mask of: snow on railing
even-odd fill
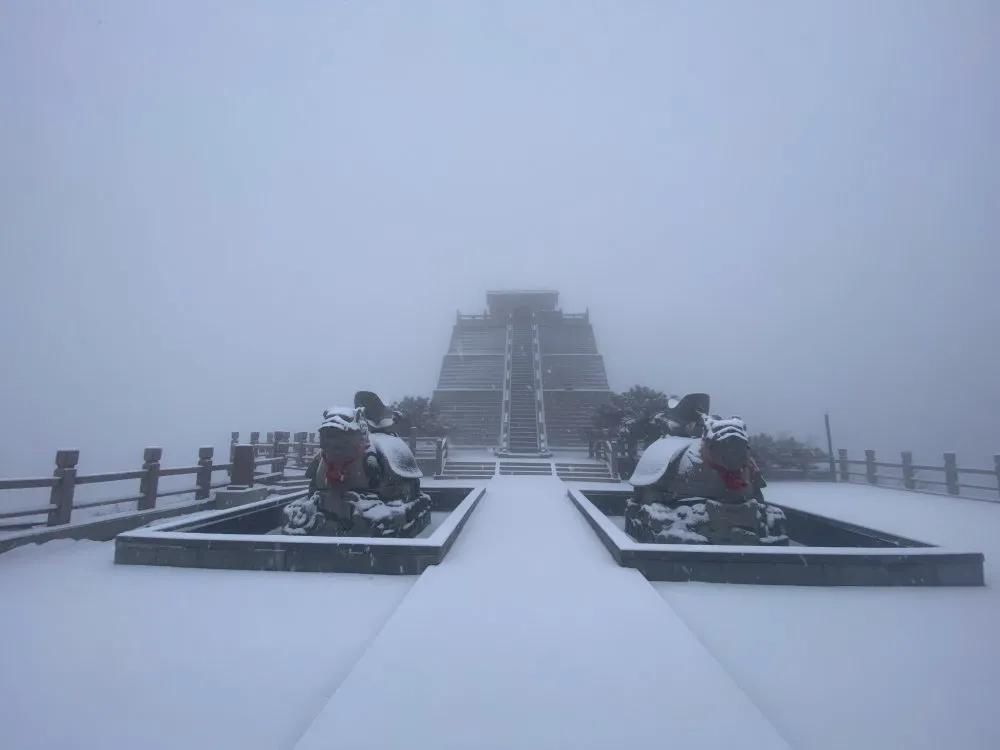
[[[506,333],[502,405],[500,447],[502,452],[508,452],[510,448],[511,387],[513,352],[513,316],[508,313],[506,329]]]
[[[539,450],[542,455],[548,454],[547,439],[547,429],[544,404],[544,389],[540,347],[539,326],[534,314],[532,312],[532,356],[535,391],[537,430]]]
[[[607,438],[594,440],[593,438],[589,442],[589,457],[598,459],[603,461],[608,468],[611,478],[616,479],[620,479],[620,463],[618,459],[620,455],[624,455],[624,450],[617,441],[613,441]]]
[[[841,482],[863,481],[871,485],[891,487],[934,494],[944,494],[977,500],[1000,502],[1000,455],[994,455],[994,465],[993,469],[959,467],[956,453],[948,452],[943,454],[944,465],[939,466],[913,463],[912,451],[902,451],[900,462],[877,462],[875,450],[865,450],[865,459],[849,459],[847,450],[841,448],[838,452],[838,477]],[[990,477],[994,481],[986,485],[962,481],[963,475],[974,477]],[[920,475],[921,472],[934,472],[942,476],[931,479]],[[864,466],[864,471],[853,471],[852,467]]]
[[[80,450],[57,450],[52,477],[0,478],[0,491],[49,490],[48,503],[12,506],[4,502],[7,498],[0,494],[0,532],[27,531],[41,527],[65,526],[74,521],[74,511],[134,503],[134,513],[156,510],[158,499],[193,494],[195,501],[208,501],[213,490],[225,487],[247,487],[283,482],[288,465],[304,470],[321,449],[315,432],[267,432],[267,442],[260,442],[260,432],[250,432],[250,444],[240,444],[240,432],[231,432],[230,459],[228,463],[214,463],[214,447],[199,448],[197,465],[164,468],[161,464],[163,450],[158,447],[144,449],[142,468],[135,470],[83,474],[79,472]],[[429,469],[435,474],[441,474],[448,457],[448,441],[447,437],[419,436],[413,428],[408,435],[408,442],[416,458],[432,465]],[[137,492],[124,496],[103,496],[95,492],[79,492],[77,487],[138,480]],[[175,486],[163,479],[194,475],[194,486]],[[225,481],[212,481],[215,472],[228,472]]]
[[[58,450],[55,459],[56,466],[52,477],[19,479],[0,479],[0,490],[20,490],[36,488],[50,489],[49,500],[46,505],[6,510],[0,505],[0,519],[21,519],[2,526],[5,531],[29,529],[38,526],[58,526],[72,522],[73,511],[132,502],[136,503],[136,512],[155,509],[158,498],[189,494],[194,494],[196,501],[209,498],[212,489],[228,485],[229,481],[212,483],[212,473],[220,471],[232,471],[233,463],[213,464],[214,447],[199,448],[197,465],[171,468],[161,468],[162,448],[155,447],[144,449],[142,469],[129,471],[80,474],[78,468],[80,450]],[[138,492],[129,496],[88,500],[76,499],[76,487],[83,485],[127,481],[139,480]],[[160,478],[195,474],[195,486],[176,489],[161,489]],[[284,459],[278,458],[282,472]]]

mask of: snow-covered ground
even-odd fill
[[[1000,748],[1000,728],[992,709],[1000,689],[1000,599],[995,588],[814,588],[648,583],[634,570],[619,568],[566,497],[557,478],[497,477],[446,560],[417,579],[406,577],[193,570],[114,566],[110,543],[56,542],[0,554],[0,744],[4,748],[170,748],[509,747],[530,748],[597,747]],[[774,483],[768,499],[986,555],[988,584],[1000,574],[1000,506],[868,487]]]
[[[0,745],[5,750],[80,748],[89,750],[230,748],[270,750],[292,746],[333,692],[412,585],[415,577],[275,573],[114,566],[112,543],[58,541],[14,550],[0,556]]]
[[[565,485],[556,478],[499,477],[490,482],[484,499],[443,565],[427,570],[300,742],[296,750],[383,748],[620,748],[661,746],[671,734],[685,748],[787,748],[775,729],[635,570],[618,567],[565,495]],[[726,721],[716,720],[717,705],[725,705]]]
[[[655,583],[656,588],[795,748],[1000,748],[1000,723],[994,714],[1000,689],[1000,555],[1000,505],[855,485],[773,483],[767,490],[767,499],[964,551],[981,551],[986,555],[986,588],[802,588]]]

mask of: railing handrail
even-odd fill
[[[48,488],[50,492],[49,502],[45,505],[0,511],[0,518],[25,518],[42,515],[47,515],[46,526],[56,526],[71,523],[73,510],[132,502],[137,502],[137,511],[154,510],[158,498],[194,493],[196,501],[209,499],[212,490],[230,483],[212,483],[212,473],[232,470],[233,463],[218,464],[213,462],[214,450],[211,446],[199,448],[197,465],[163,468],[160,462],[163,452],[161,448],[145,448],[143,455],[143,468],[136,470],[78,474],[79,450],[59,450],[56,455],[56,467],[51,477],[0,479],[0,490],[14,490]],[[74,498],[76,485],[98,484],[139,479],[139,493],[124,497],[83,500]],[[161,477],[180,476],[196,475],[196,486],[177,489],[161,490],[159,483]],[[286,457],[282,455],[265,459],[283,470]],[[43,523],[26,522],[14,525],[29,528]]]
[[[506,325],[506,334],[504,356],[504,364],[503,387],[501,406],[501,431],[499,445],[502,452],[509,452],[510,444],[511,383],[512,375],[513,343],[513,314],[508,314]]]
[[[547,427],[544,404],[544,386],[541,357],[539,325],[534,313],[532,313],[531,321],[532,331],[532,359],[535,390],[537,430],[539,449],[542,454],[548,455]]]
[[[901,463],[877,461],[875,451],[870,449],[866,450],[864,459],[850,459],[846,449],[838,449],[836,461],[838,479],[843,482],[851,482],[853,477],[861,477],[869,484],[878,486],[881,481],[900,482],[904,490],[919,491],[918,484],[945,487],[947,495],[963,497],[967,499],[1000,502],[1000,454],[994,455],[994,469],[959,467],[957,456],[954,452],[943,453],[944,465],[916,464],[910,451],[901,451]],[[962,474],[977,476],[994,476],[996,480],[995,486],[961,482]],[[999,495],[996,500],[962,494],[963,489],[971,489],[983,492],[995,492]],[[919,471],[944,473],[944,481],[916,476]],[[877,469],[898,469],[901,475],[897,476],[880,473]],[[851,471],[850,467],[860,465],[865,467],[864,472]]]

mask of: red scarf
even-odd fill
[[[368,445],[364,443],[359,443],[358,448],[354,455],[348,457],[341,461],[336,461],[329,459],[324,453],[324,460],[326,463],[326,478],[328,485],[332,487],[341,484],[346,480],[348,471],[353,463],[366,453]]]
[[[707,446],[703,441],[701,454],[704,462],[719,474],[727,490],[736,491],[741,491],[746,489],[750,485],[745,477],[748,472],[747,470],[752,464],[752,459],[748,459],[746,463],[738,469],[733,470],[712,461]]]

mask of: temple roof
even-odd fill
[[[493,290],[487,292],[487,304],[492,315],[504,315],[517,309],[522,308],[535,312],[556,310],[558,302],[558,291],[552,290]]]

